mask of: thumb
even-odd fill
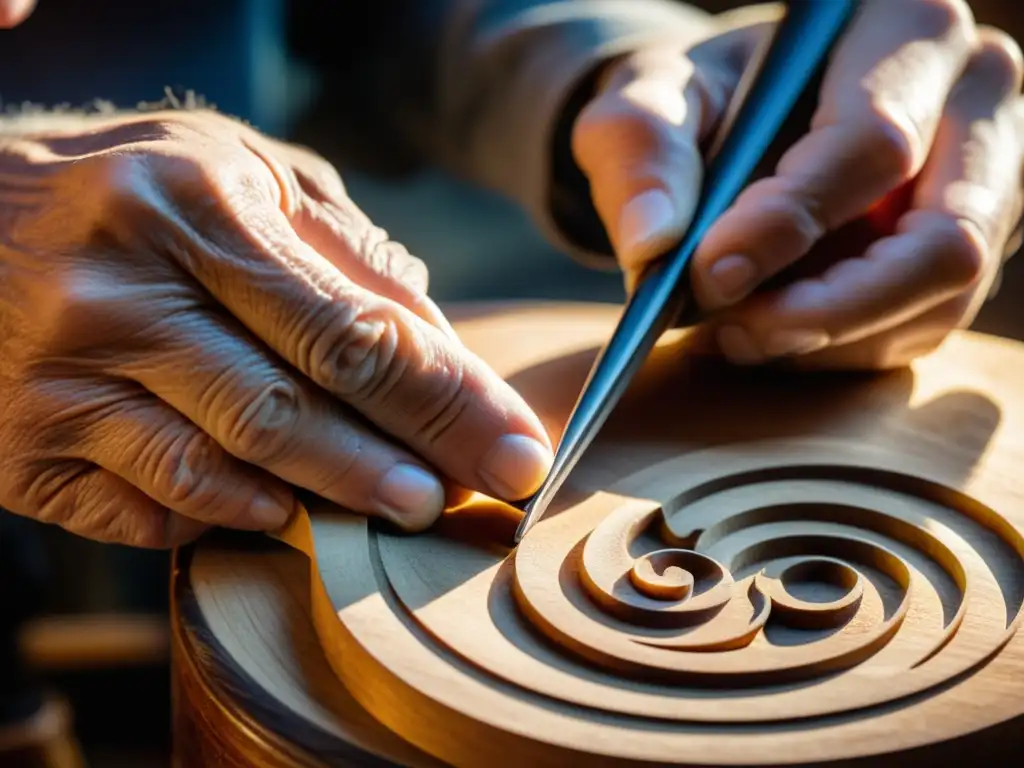
[[[677,51],[633,56],[616,65],[606,76],[597,97],[581,112],[575,124],[572,138],[574,158],[589,181],[593,203],[604,224],[629,285],[644,266],[677,242],[683,235],[695,211],[703,176],[703,161],[699,143],[716,116],[711,113],[692,62]]]

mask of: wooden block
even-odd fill
[[[176,742],[185,765],[216,753],[224,765],[585,766],[944,766],[979,758],[986,766],[1017,765],[1024,742],[1024,491],[1024,345],[964,332],[909,370],[880,375],[813,375],[741,370],[687,354],[685,333],[669,337],[660,346],[553,507],[516,550],[509,546],[519,513],[481,498],[451,512],[428,534],[405,537],[326,504],[299,516],[277,544],[257,536],[210,540],[180,555],[175,586]],[[511,305],[453,310],[461,338],[522,392],[554,435],[564,422],[596,351],[618,315],[606,305]]]

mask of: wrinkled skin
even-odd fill
[[[1021,49],[998,30],[976,26],[967,3],[957,0],[866,0],[830,63],[811,130],[792,146],[772,175],[751,185],[709,232],[693,259],[695,297],[711,319],[701,328],[732,361],[743,365],[783,360],[808,368],[882,369],[902,366],[938,347],[951,331],[971,323],[990,291],[1004,256],[1018,245],[1012,238],[1020,214],[1022,140]],[[704,168],[699,145],[714,131],[750,52],[780,16],[777,6],[755,6],[720,17],[680,47],[643,51],[618,61],[604,74],[600,92],[578,118],[573,136],[575,157],[587,177],[630,287],[643,267],[681,237],[693,213]],[[838,259],[838,241],[822,242],[826,235],[857,221],[869,221],[878,237]],[[821,267],[780,287],[764,283],[810,255]]]
[[[214,114],[199,112],[120,117],[0,141],[0,505],[99,540],[158,548],[188,541],[209,525],[271,530],[286,520],[299,487],[414,531],[432,523],[447,500],[468,487],[513,500],[532,493],[550,464],[550,446],[539,422],[517,395],[460,344],[426,293],[426,268],[366,219],[325,161]],[[783,358],[818,369],[898,367],[936,348],[952,330],[970,323],[992,285],[1021,210],[1021,50],[999,31],[977,27],[961,0],[867,0],[833,59],[811,130],[786,155],[772,176],[751,186],[707,236],[694,260],[694,289],[711,318],[702,329],[732,361],[747,365]],[[703,171],[700,145],[715,128],[748,57],[779,16],[775,6],[756,6],[714,20],[678,46],[639,51],[607,67],[598,94],[576,121],[572,149],[587,177],[630,287],[646,264],[681,236],[693,212]],[[850,221],[883,219],[875,241],[782,288],[757,290],[791,264],[815,262],[815,250]],[[0,0],[0,27],[13,27],[30,14],[34,0]]]
[[[284,524],[295,504],[293,487],[306,489],[361,513],[381,516],[408,530],[420,529],[432,523],[446,503],[445,489],[476,489],[506,499],[530,494],[548,468],[550,445],[540,423],[516,393],[460,343],[427,293],[426,267],[373,225],[348,197],[333,167],[312,153],[265,137],[235,121],[209,112],[165,112],[99,119],[63,130],[0,140],[0,505],[98,540],[159,548],[190,540],[209,525],[268,530]]]

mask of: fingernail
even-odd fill
[[[675,207],[666,193],[656,188],[641,193],[628,202],[621,213],[619,228],[620,246],[624,252],[631,253],[651,247],[676,236],[679,223]]]
[[[398,464],[386,473],[377,487],[377,502],[381,512],[403,527],[417,526],[431,522],[440,515],[444,507],[445,499],[444,489],[440,481],[428,472],[416,466],[407,464]]]
[[[550,450],[537,441],[524,435],[508,435],[500,438],[484,459],[479,470],[479,474],[487,485],[498,495],[505,500],[512,501],[524,498],[536,490],[546,476],[554,459]]]
[[[806,354],[825,348],[830,344],[830,338],[828,334],[822,331],[785,330],[776,332],[770,336],[765,345],[765,353],[772,357],[779,357]]]
[[[764,361],[764,356],[754,343],[747,331],[739,326],[724,326],[717,331],[717,340],[723,355],[731,362],[737,365],[755,365]]]
[[[757,275],[757,271],[753,262],[747,257],[736,254],[731,254],[723,257],[714,262],[708,272],[709,281],[711,290],[714,294],[715,304],[719,306],[734,304],[747,296],[754,288]]]
[[[290,516],[292,507],[291,503],[287,504],[264,489],[253,497],[250,507],[250,515],[254,523],[262,529],[271,530],[282,526],[287,523]]]

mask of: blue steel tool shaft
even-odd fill
[[[858,0],[793,0],[758,62],[750,67],[713,151],[701,196],[692,223],[680,245],[656,263],[642,279],[625,306],[620,321],[593,366],[567,424],[555,454],[552,469],[537,493],[524,504],[525,514],[514,537],[517,544],[538,521],[612,411],[661,335],[670,328],[696,316],[688,279],[689,261],[709,229],[743,191],[776,143],[799,101],[817,95],[808,91],[819,87],[819,77],[836,43],[859,4]]]

